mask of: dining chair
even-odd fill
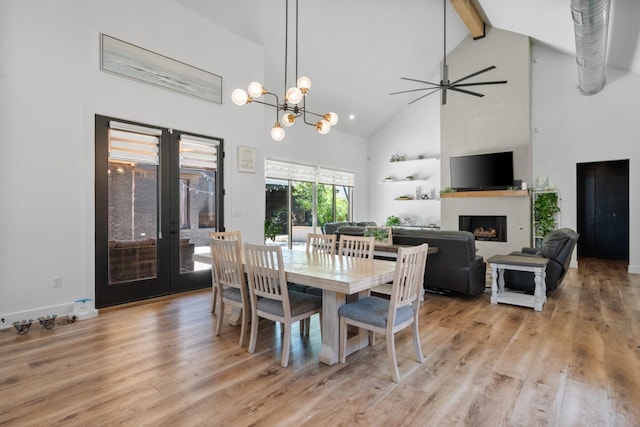
[[[370,331],[370,338],[377,332],[386,334],[387,350],[394,382],[400,382],[400,378],[395,348],[395,333],[412,325],[413,339],[417,360],[420,364],[424,361],[419,338],[418,319],[420,303],[419,298],[424,279],[428,245],[424,244],[418,246],[399,248],[390,299],[373,296],[368,296],[348,304],[343,304],[338,310],[339,320],[339,354],[340,362],[344,363],[346,359],[347,327],[350,325]]]
[[[322,234],[308,233],[306,241],[306,253],[324,253],[332,255],[335,254],[336,240],[336,234]]]
[[[223,232],[210,232],[210,239],[223,240],[232,240],[240,242],[240,247],[242,250],[242,246],[241,231],[225,231]],[[215,313],[216,307],[217,292],[215,270],[216,269],[212,268],[212,312]]]
[[[340,255],[352,257],[372,259],[374,250],[375,240],[374,236],[365,237],[361,236],[356,236],[342,235],[339,241],[338,255]]]
[[[336,234],[326,234],[308,233],[306,241],[306,253],[334,255],[336,252]],[[295,289],[298,287],[305,292],[322,297],[322,289],[311,286],[303,286],[296,284],[291,284],[290,282],[289,287]],[[310,328],[310,319],[301,320],[301,331],[304,331],[304,334],[308,335]]]
[[[216,276],[217,280],[215,285],[220,296],[215,335],[220,336],[223,323],[225,302],[241,309],[241,328],[239,344],[242,347],[245,343],[245,338],[248,327],[250,306],[249,291],[246,281],[242,259],[240,240],[226,240],[212,239],[211,246],[211,252]]]
[[[245,248],[245,256],[248,272],[251,307],[251,332],[249,346],[249,352],[254,353],[256,345],[258,328],[258,317],[260,317],[279,322],[283,325],[284,333],[282,344],[281,366],[287,368],[291,344],[291,329],[293,323],[310,317],[317,313],[321,313],[322,303],[322,298],[314,295],[288,290],[281,247],[277,246],[253,244],[246,243]]]

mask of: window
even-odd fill
[[[269,240],[290,248],[303,246],[306,241],[306,235],[310,232],[317,232],[327,222],[352,220],[352,198],[355,177],[353,173],[312,166],[284,162],[268,159],[265,166],[266,178],[265,240]]]

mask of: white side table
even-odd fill
[[[487,260],[491,267],[492,271],[492,285],[491,304],[504,303],[534,308],[537,311],[542,311],[543,306],[546,301],[546,266],[549,260],[548,258],[511,255],[496,255],[491,257]],[[504,270],[514,270],[534,273],[534,280],[535,288],[534,295],[528,295],[523,293],[505,290],[504,283]]]

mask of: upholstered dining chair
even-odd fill
[[[225,231],[223,232],[210,232],[210,239],[223,240],[231,240],[238,241],[242,250],[242,246],[241,231]],[[216,309],[217,289],[216,284],[217,280],[215,274],[215,269],[213,268],[211,269],[212,275],[212,311],[214,314]]]
[[[306,253],[324,253],[332,255],[336,252],[336,234],[322,234],[308,233],[306,243]]]
[[[221,333],[224,316],[224,308],[225,302],[237,307],[242,310],[240,339],[238,344],[242,347],[245,343],[245,337],[247,333],[250,309],[249,290],[247,286],[242,259],[240,240],[226,240],[212,239],[211,246],[211,252],[216,276],[217,280],[215,285],[218,293],[220,295],[216,327],[216,334],[218,337]]]
[[[282,344],[281,366],[287,368],[291,344],[291,331],[293,323],[310,317],[317,313],[321,313],[322,303],[322,298],[315,295],[289,290],[287,286],[281,247],[276,246],[253,244],[246,243],[245,248],[245,256],[248,272],[251,306],[251,332],[248,352],[253,353],[256,347],[259,317],[279,322],[283,325],[284,333]]]
[[[342,235],[339,242],[338,254],[351,257],[372,259],[374,250],[375,238],[372,236],[367,237],[359,236]]]
[[[421,364],[424,359],[420,345],[418,323],[420,290],[423,284],[428,245],[424,244],[413,247],[399,248],[396,262],[396,266],[390,299],[373,296],[368,296],[351,303],[342,305],[338,310],[339,318],[339,354],[340,362],[344,363],[346,359],[347,327],[350,325],[370,331],[370,339],[376,331],[386,335],[388,357],[390,362],[393,381],[400,382],[400,377],[395,348],[395,334],[408,326],[412,326],[413,338],[417,361]]]

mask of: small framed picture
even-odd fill
[[[242,146],[238,146],[237,159],[238,157],[238,171],[241,172],[251,173],[255,173],[256,149],[252,147]]]

